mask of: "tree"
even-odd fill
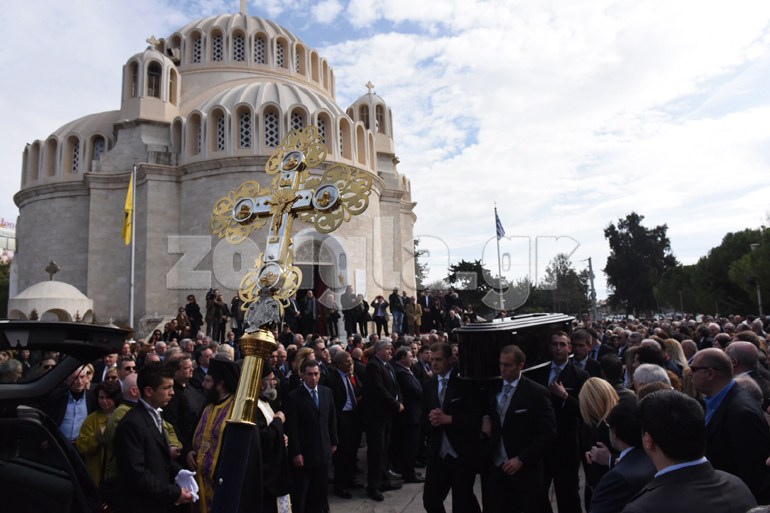
[[[490,271],[483,267],[480,260],[468,261],[462,260],[456,264],[450,265],[446,281],[454,288],[458,295],[465,305],[472,305],[476,314],[482,316],[490,310],[489,306],[484,302],[484,298],[493,288],[497,289],[498,285],[498,280],[492,278]]]
[[[425,249],[419,249],[419,239],[414,239],[413,243],[416,286],[417,290],[423,290],[425,287],[425,281],[428,276],[428,264],[421,261],[421,258],[429,256],[429,251]]]
[[[695,267],[694,265],[686,266],[679,265],[664,272],[659,283],[654,288],[654,294],[660,308],[667,308],[682,313],[693,313],[701,311],[698,304],[698,292],[693,284],[692,279]],[[684,312],[680,312],[683,308]]]
[[[638,312],[651,312],[658,309],[654,294],[654,286],[659,283],[661,276],[669,269],[677,265],[677,260],[671,252],[670,242],[667,236],[667,225],[659,225],[649,230],[641,224],[645,217],[633,212],[623,219],[619,219],[617,225],[611,223],[604,231],[605,237],[608,241],[611,252],[604,270],[612,292],[608,300],[615,305],[622,305],[627,314]]]
[[[761,232],[757,229],[747,229],[725,235],[720,245],[711,249],[705,257],[701,257],[693,269],[692,282],[695,288],[698,300],[698,305],[701,312],[722,313],[742,313],[753,312],[756,306],[755,293],[755,277],[752,273],[753,268],[750,263],[751,244],[761,242]],[[747,259],[741,264],[735,264],[745,257]],[[760,250],[765,251],[764,244],[760,244]],[[766,244],[770,245],[770,239]]]
[[[560,253],[553,258],[546,269],[541,289],[543,293],[535,295],[534,299],[538,299],[545,302],[542,306],[546,310],[575,314],[588,310],[590,306],[590,300],[588,296],[588,274],[586,270],[578,274],[573,267],[568,255]]]

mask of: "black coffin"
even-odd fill
[[[526,354],[526,368],[550,361],[548,346],[553,333],[559,331],[571,334],[574,317],[563,314],[542,313],[521,315],[479,323],[471,323],[455,330],[459,340],[460,376],[472,380],[487,380],[499,377],[499,353],[502,347],[512,344],[518,345]]]

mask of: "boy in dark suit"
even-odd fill
[[[306,360],[300,368],[303,384],[288,394],[285,406],[286,426],[289,442],[289,455],[292,459],[294,484],[291,496],[294,513],[321,513],[327,505],[327,494],[329,466],[338,443],[335,410],[331,391],[327,388],[319,385],[321,375],[318,361]]]
[[[504,511],[539,512],[546,510],[548,502],[547,491],[543,485],[543,460],[546,449],[556,437],[556,423],[548,389],[521,375],[526,359],[525,354],[518,346],[510,345],[502,348],[499,359],[502,382],[492,388],[487,412],[482,421],[482,431],[489,439],[487,464],[482,481],[484,512],[500,513]]]
[[[147,365],[142,368],[137,378],[137,385],[141,394],[140,402],[126,414],[116,429],[114,440],[114,450],[117,466],[119,496],[125,498],[114,503],[116,512],[133,513],[163,513],[171,509],[174,504],[192,503],[195,497],[190,489],[179,487],[174,481],[181,467],[171,459],[169,444],[160,413],[158,409],[166,406],[173,395],[173,370],[157,365]]]

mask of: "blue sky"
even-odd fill
[[[494,237],[493,202],[510,238],[502,241],[501,250],[510,255],[509,279],[536,275],[558,251],[571,252],[575,268],[582,269],[588,256],[593,259],[599,297],[607,295],[601,270],[609,252],[602,229],[635,209],[649,226],[667,223],[674,253],[683,263],[694,263],[729,232],[766,224],[770,207],[770,36],[770,1],[755,1],[555,0],[349,0],[271,0],[248,3],[249,14],[277,20],[329,60],[337,77],[337,102],[344,108],[365,91],[369,79],[393,110],[399,170],[411,179],[418,220],[415,232],[431,252],[431,280],[443,277],[446,261],[483,258],[496,270],[496,255],[484,246]],[[0,78],[0,110],[5,115],[1,130],[0,216],[13,220],[18,213],[11,196],[18,190],[23,144],[45,138],[62,124],[90,113],[119,108],[121,67],[129,57],[145,48],[147,36],[164,37],[195,18],[239,10],[239,2],[162,0],[60,2],[12,0],[5,3],[8,48],[0,56],[5,73]]]

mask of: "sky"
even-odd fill
[[[548,262],[559,252],[570,254],[575,269],[582,270],[592,258],[598,297],[608,295],[603,269],[609,252],[603,229],[634,210],[643,216],[646,227],[667,224],[672,251],[681,263],[693,264],[728,233],[767,224],[770,208],[770,3],[766,0],[676,0],[420,0],[248,0],[248,14],[273,19],[328,59],[336,74],[337,103],[344,109],[365,92],[368,80],[392,110],[399,171],[410,178],[421,248],[428,249],[429,282],[445,277],[447,263],[480,259],[495,273],[498,267],[494,213],[495,204],[507,236],[500,241],[504,277],[512,281],[524,277],[539,281]],[[122,66],[130,56],[145,49],[148,36],[165,37],[194,19],[240,10],[237,0],[5,0],[6,47],[0,54],[0,113],[0,217],[13,222],[19,214],[12,197],[20,185],[22,154],[25,144],[44,139],[63,124],[90,113],[119,109]]]

